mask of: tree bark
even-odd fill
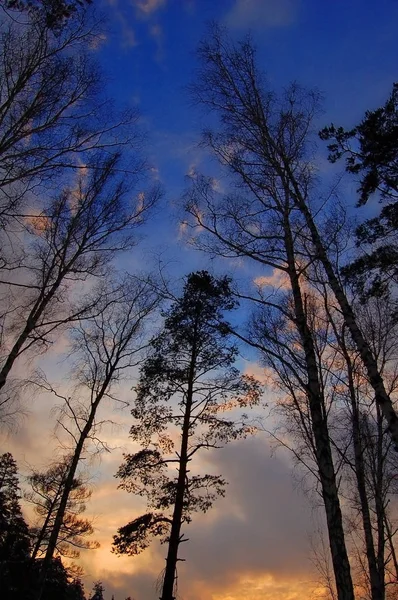
[[[398,418],[386,389],[375,358],[356,321],[355,315],[329,258],[312,215],[300,191],[289,166],[285,160],[285,167],[293,187],[292,195],[296,202],[297,206],[305,218],[316,252],[316,256],[322,264],[328,279],[331,288],[339,304],[345,322],[360,355],[375,393],[375,400],[380,407],[387,424],[395,446],[398,450]]]
[[[316,452],[316,458],[326,515],[332,561],[337,590],[338,600],[354,600],[354,593],[349,561],[346,547],[342,516],[334,467],[323,395],[319,379],[318,368],[312,334],[308,326],[295,259],[293,238],[288,217],[286,215],[284,224],[285,232],[285,245],[296,318],[296,323],[304,349],[308,377],[307,394],[310,408],[311,420]]]
[[[365,466],[363,454],[363,447],[360,428],[360,418],[353,375],[352,361],[351,360],[343,339],[341,339],[340,344],[347,366],[348,384],[351,403],[352,419],[352,430],[354,451],[355,473],[361,509],[362,522],[364,533],[367,560],[368,566],[372,600],[384,600],[385,593],[384,586],[384,568],[380,571],[378,562],[376,558],[375,546],[373,536],[371,519],[365,477]]]

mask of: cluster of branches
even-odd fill
[[[196,174],[186,195],[187,225],[193,229],[192,242],[201,249],[214,255],[248,261],[255,268],[257,288],[239,295],[254,306],[253,318],[248,331],[236,330],[235,335],[258,350],[283,394],[279,409],[284,415],[285,430],[277,436],[280,442],[291,447],[297,459],[317,481],[325,513],[337,597],[341,600],[353,600],[355,596],[352,569],[354,551],[347,541],[349,529],[341,500],[349,487],[351,515],[360,508],[362,533],[356,532],[356,559],[360,561],[365,574],[362,582],[373,600],[384,600],[388,583],[396,579],[393,539],[395,532],[386,509],[394,487],[392,473],[395,468],[393,446],[398,447],[398,421],[394,403],[395,375],[388,374],[386,363],[395,364],[393,323],[370,318],[365,322],[351,289],[344,284],[340,272],[348,232],[344,210],[329,209],[315,176],[313,123],[319,104],[317,95],[293,84],[280,96],[270,89],[256,62],[256,52],[249,37],[240,43],[233,43],[223,30],[215,25],[199,49],[200,69],[192,89],[194,100],[218,118],[218,126],[204,133],[204,142],[213,152],[223,167],[228,169],[236,186],[230,193],[221,194],[211,178]],[[333,137],[336,142],[330,148],[332,160],[348,153],[348,171],[363,175],[360,188],[363,200],[381,187],[384,197],[394,195],[396,174],[396,88],[384,108],[367,115],[363,123],[350,133],[330,128],[322,133],[322,138]],[[358,232],[358,244],[366,228],[382,238],[382,220],[394,213],[390,204],[379,220],[366,224]],[[385,300],[384,307],[368,306],[369,313],[391,311],[392,301]],[[356,136],[361,147],[356,153],[344,144]],[[364,276],[376,265],[370,260],[361,272]],[[359,268],[357,262],[345,270],[346,275]],[[349,415],[349,427],[341,425]],[[366,242],[375,242],[370,232]]]
[[[120,403],[118,388],[131,374],[142,358],[141,354],[146,344],[146,323],[161,300],[147,275],[118,274],[116,260],[121,254],[132,251],[138,241],[137,230],[143,224],[160,195],[159,187],[146,182],[149,170],[142,153],[143,137],[138,125],[139,115],[135,110],[119,110],[105,95],[101,72],[92,57],[101,33],[97,25],[78,9],[82,2],[36,2],[9,2],[10,11],[2,13],[0,55],[0,214],[2,228],[0,257],[1,311],[0,360],[0,417],[2,426],[18,416],[18,401],[27,397],[32,401],[38,394],[57,404],[57,435],[60,443],[58,460],[43,470],[34,470],[28,480],[31,489],[24,498],[35,505],[36,521],[31,529],[28,553],[35,572],[33,598],[62,597],[50,589],[54,569],[63,569],[59,556],[77,557],[80,549],[96,548],[96,543],[85,540],[93,531],[92,522],[80,516],[91,494],[80,467],[82,459],[107,448],[100,434],[108,419],[97,417],[102,405]],[[44,371],[36,371],[29,360],[45,353],[60,338],[66,343],[71,386],[51,381]],[[14,19],[14,10],[24,11],[24,19]]]
[[[148,343],[145,324],[161,300],[147,277],[109,277],[118,255],[136,244],[136,231],[159,196],[157,187],[139,192],[132,201],[131,188],[146,171],[140,155],[136,113],[115,114],[99,91],[99,75],[89,56],[96,35],[76,10],[73,19],[65,19],[76,3],[41,3],[61,8],[56,26],[39,10],[28,10],[26,24],[4,21],[0,66],[0,216],[3,227],[0,266],[2,287],[1,322],[0,407],[3,419],[13,412],[17,379],[11,377],[23,358],[48,350],[56,335],[64,335],[70,348],[72,385],[69,390],[48,380],[44,372],[29,377],[29,384],[60,401],[57,430],[66,450],[58,464],[32,474],[30,500],[35,503],[37,517],[32,550],[17,507],[15,521],[24,553],[42,557],[36,580],[36,600],[45,597],[57,554],[69,552],[68,547],[90,547],[83,534],[91,533],[91,524],[79,516],[89,495],[80,470],[81,458],[107,448],[99,437],[106,420],[97,416],[105,402],[118,402],[118,385],[142,362],[130,434],[141,450],[127,455],[118,472],[122,488],[147,499],[147,512],[120,528],[114,539],[115,552],[134,554],[144,550],[155,536],[168,544],[161,600],[175,599],[180,544],[186,540],[182,529],[196,511],[208,511],[226,483],[220,474],[192,474],[189,467],[199,451],[215,449],[252,432],[240,410],[258,403],[262,387],[254,379],[242,376],[234,365],[238,354],[232,336],[256,349],[278,388],[280,429],[271,433],[277,442],[290,448],[324,506],[334,582],[328,579],[329,590],[340,600],[354,600],[356,586],[372,600],[385,600],[398,576],[394,520],[389,501],[396,490],[398,419],[396,411],[397,365],[395,293],[397,256],[395,251],[397,178],[397,86],[383,108],[367,113],[361,124],[349,131],[331,126],[320,133],[328,141],[331,162],[346,156],[346,171],[360,177],[360,206],[379,193],[384,204],[379,217],[366,221],[356,232],[359,253],[350,264],[345,251],[349,229],[344,209],[324,198],[315,174],[313,122],[319,107],[319,96],[294,84],[279,95],[270,90],[256,62],[256,54],[250,38],[236,44],[216,25],[199,48],[201,67],[192,92],[196,101],[218,118],[218,126],[204,133],[204,141],[236,183],[229,193],[220,193],[212,179],[196,173],[186,196],[187,225],[193,229],[192,243],[212,255],[245,260],[256,274],[256,285],[232,295],[230,280],[201,272],[188,275],[183,293],[164,315],[164,329]],[[254,310],[247,328],[232,327],[223,314],[234,307],[238,296]],[[100,599],[103,589],[99,582],[93,596]],[[8,577],[10,564],[0,571]],[[142,350],[150,347],[144,363]]]

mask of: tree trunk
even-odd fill
[[[351,306],[347,298],[343,288],[327,255],[327,252],[322,241],[317,227],[305,200],[302,196],[289,166],[285,163],[285,167],[289,174],[290,180],[293,186],[292,196],[293,196],[299,209],[303,215],[308,226],[315,249],[317,258],[321,261],[329,282],[331,288],[339,304],[345,322],[350,332],[367,372],[371,384],[375,393],[375,399],[381,409],[396,447],[398,450],[398,417],[394,409],[390,398],[386,390],[375,358],[357,323]]]
[[[349,561],[345,543],[345,536],[334,467],[323,395],[319,379],[318,368],[312,334],[308,326],[295,259],[293,239],[288,216],[286,216],[284,225],[285,233],[285,244],[295,311],[296,323],[304,349],[308,379],[307,389],[316,453],[316,458],[326,515],[332,561],[337,590],[338,600],[354,600],[354,593]]]
[[[65,482],[64,487],[52,530],[50,536],[45,556],[41,565],[39,589],[36,600],[41,600],[43,593],[49,567],[53,558],[61,527],[63,523],[69,497],[72,487],[76,472],[84,446],[93,425],[97,408],[112,378],[115,368],[111,368],[95,400],[91,406],[89,417],[79,437],[71,462]]]
[[[64,275],[62,272],[58,277],[47,293],[45,291],[45,282],[39,295],[26,320],[26,323],[24,328],[8,354],[7,358],[0,370],[0,391],[6,383],[9,374],[13,367],[15,362],[20,354],[23,347],[30,335],[35,329],[40,318],[43,314],[46,308],[59,288],[63,279]]]
[[[361,509],[362,522],[364,533],[367,560],[368,566],[372,600],[384,600],[384,566],[381,572],[376,556],[368,498],[366,487],[365,474],[365,467],[363,455],[363,448],[360,427],[360,416],[356,396],[355,383],[354,385],[352,362],[345,346],[343,338],[339,343],[345,359],[347,367],[348,381],[351,404],[352,418],[352,427],[355,467],[355,473]]]
[[[178,551],[181,540],[181,528],[186,487],[186,483],[188,459],[188,448],[189,434],[193,396],[193,385],[195,373],[196,355],[196,339],[199,315],[198,315],[194,330],[193,341],[190,364],[187,394],[179,459],[179,470],[175,503],[173,513],[171,530],[169,540],[162,594],[159,600],[175,600],[174,591],[176,575],[176,569],[178,558]]]

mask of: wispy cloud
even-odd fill
[[[232,29],[248,29],[259,30],[268,28],[289,26],[295,21],[297,10],[297,0],[236,0],[232,8],[226,16],[225,21],[226,25]]]
[[[272,274],[268,276],[259,276],[254,279],[254,284],[259,288],[263,288],[268,287],[280,290],[290,290],[290,284],[288,276],[286,273],[277,269],[273,269]]]
[[[149,17],[151,16],[166,5],[166,0],[133,0],[133,4],[136,8],[138,13],[140,13],[142,16]]]

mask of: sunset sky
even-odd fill
[[[120,267],[131,270],[149,265],[154,269],[159,258],[167,266],[172,282],[198,268],[214,269],[212,261],[189,246],[180,222],[179,203],[186,186],[186,176],[194,170],[219,176],[223,187],[229,183],[198,142],[206,119],[190,101],[186,88],[195,76],[195,50],[210,20],[224,24],[237,39],[251,31],[263,67],[273,88],[280,89],[294,80],[306,86],[320,90],[324,98],[324,113],[318,116],[319,128],[332,122],[348,127],[354,125],[367,109],[382,104],[398,76],[398,3],[394,0],[222,0],[92,0],[108,19],[102,43],[94,51],[106,74],[109,90],[118,105],[138,106],[147,135],[147,149],[153,177],[163,185],[165,196],[152,221],[146,226],[144,238],[132,255],[123,258]],[[203,455],[200,460],[207,472],[223,475],[229,482],[226,495],[207,514],[195,516],[187,531],[189,542],[182,547],[184,562],[179,565],[179,592],[181,600],[304,600],[317,586],[318,575],[313,565],[311,545],[323,529],[322,511],[316,509],[316,495],[308,499],[302,490],[308,488],[287,452],[276,449],[264,432],[255,437]],[[86,514],[93,516],[100,549],[83,553],[81,563],[86,572],[85,587],[90,591],[93,580],[103,580],[106,599],[155,600],[159,595],[154,587],[164,565],[165,547],[156,543],[138,557],[117,557],[109,551],[116,529],[134,518],[145,508],[143,502],[118,489],[114,476],[125,452],[133,451],[128,439],[130,414],[109,404],[102,409],[104,418],[112,418],[116,425],[105,427],[103,434],[113,452],[103,454],[91,464],[93,495]],[[32,397],[30,391],[24,401],[26,415],[16,430],[3,435],[2,447],[15,455],[22,475],[27,474],[30,466],[43,467],[55,454],[53,399],[46,395]],[[274,281],[272,272],[249,272],[244,264],[226,261],[214,267],[243,281],[283,285],[283,281]],[[65,390],[70,383],[62,378],[66,368],[62,360],[65,347],[62,337],[41,364]],[[245,372],[264,377],[252,353],[243,350],[239,365]],[[354,207],[356,200],[351,184],[346,185],[347,203]],[[124,383],[123,397],[131,401],[133,381]],[[330,173],[323,149],[319,163]],[[267,400],[272,406],[275,391],[266,389]],[[21,374],[27,365],[19,364]]]

